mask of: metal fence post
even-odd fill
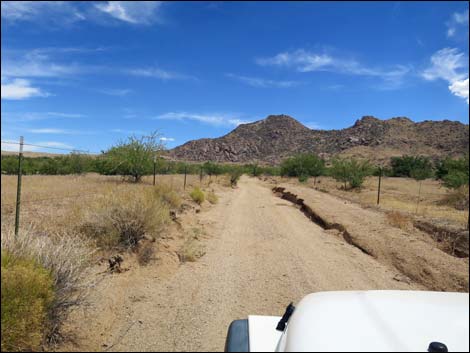
[[[379,205],[380,201],[381,185],[382,172],[382,168],[380,166],[379,171],[379,177],[378,190],[377,201],[377,205]]]
[[[184,173],[184,191],[186,187],[186,185],[187,171],[187,167],[185,164]]]
[[[18,236],[19,229],[20,209],[21,191],[22,169],[22,165],[23,147],[24,139],[21,135],[20,139],[19,160],[18,165],[18,169],[17,190],[16,208],[15,223],[15,236]]]
[[[154,158],[153,163],[154,161],[153,166],[153,184],[155,187],[156,171],[156,164],[157,158],[155,154]]]

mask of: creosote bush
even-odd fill
[[[190,196],[196,203],[200,205],[204,202],[205,198],[205,194],[204,193],[199,187],[196,187],[191,191]]]
[[[51,273],[33,260],[17,258],[2,250],[1,257],[1,351],[35,351],[39,350],[44,338],[44,328],[47,324],[48,314],[54,299],[53,279]]]
[[[243,173],[244,172],[238,169],[232,169],[230,172],[230,183],[231,187],[233,187],[237,186],[237,184],[240,178]]]
[[[170,221],[169,212],[169,201],[164,199],[161,188],[158,192],[149,188],[140,188],[137,186],[127,185],[108,190],[104,195],[96,199],[88,208],[83,211],[83,221],[80,227],[80,231],[87,235],[95,241],[99,247],[104,248],[133,247],[137,245],[140,240],[146,236],[157,238],[164,227]]]
[[[18,304],[22,300],[33,303],[32,298],[28,296],[28,289],[31,285],[31,291],[42,288],[42,292],[46,286],[52,288],[53,294],[53,299],[44,301],[44,309],[48,318],[47,322],[41,319],[40,330],[40,336],[53,339],[70,306],[78,304],[83,297],[84,291],[77,291],[87,284],[83,281],[83,273],[89,267],[92,251],[86,239],[75,234],[36,234],[33,230],[20,232],[16,237],[12,231],[2,231],[1,239],[2,259],[2,337],[5,330],[15,330],[16,325],[24,325],[20,323],[7,324],[4,328],[4,300],[11,300],[8,293],[14,295],[12,291],[21,289],[21,296],[17,296]],[[11,275],[18,282],[15,282],[4,276],[4,265],[9,267],[11,263],[13,267],[20,263],[19,274]],[[20,348],[22,344],[33,344],[27,340],[21,342],[15,350],[37,350],[33,346]],[[31,313],[31,325],[33,325],[41,310],[38,306],[36,313]],[[13,287],[8,292],[4,292],[4,285]],[[50,286],[45,282],[49,282],[44,273],[50,278]],[[18,312],[18,320],[23,320],[20,318],[22,312]],[[39,333],[34,335],[37,339]],[[30,332],[35,332],[32,327]],[[2,350],[4,349],[2,338]]]

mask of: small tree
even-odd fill
[[[418,198],[417,201],[416,212],[417,214],[418,210],[422,185],[422,180],[429,178],[433,175],[433,170],[432,165],[429,159],[427,158],[422,157],[420,161],[421,162],[416,164],[411,168],[410,172],[410,176],[419,182]]]
[[[348,183],[350,189],[359,188],[363,184],[365,177],[371,175],[373,170],[368,161],[361,161],[354,159],[350,159],[336,158],[332,160],[332,165],[329,171],[331,176],[336,180],[344,183],[344,188],[348,190]]]
[[[306,181],[310,177],[315,177],[315,182],[317,177],[323,174],[325,169],[325,164],[323,160],[314,154],[299,154],[299,155],[286,159],[281,163],[281,175],[283,176],[298,177],[300,181]]]
[[[461,187],[469,184],[469,156],[467,155],[466,157],[458,159],[447,159],[438,164],[436,174],[437,178],[442,179],[445,186],[450,188],[457,189]]]
[[[392,157],[391,159],[392,175],[396,177],[409,177],[414,178],[412,174],[420,173],[416,170],[427,170],[432,169],[432,164],[429,158],[424,156],[409,156],[405,155],[400,157]]]
[[[154,156],[159,152],[163,150],[164,146],[159,138],[159,134],[154,132],[149,135],[140,137],[132,136],[128,137],[127,141],[120,141],[117,145],[110,148],[106,153],[106,159],[117,169],[119,174],[130,177],[135,182],[139,182],[143,175],[150,173],[152,169]]]
[[[222,174],[222,169],[218,164],[208,161],[203,164],[203,169],[206,174],[211,178],[212,175],[216,175],[215,176]]]

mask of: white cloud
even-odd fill
[[[56,24],[67,24],[86,19],[84,15],[72,2],[66,1],[1,1],[1,18],[8,22],[29,21],[46,22]]]
[[[431,81],[439,79],[447,81],[449,85],[448,87],[452,94],[465,99],[465,97],[468,104],[468,58],[456,48],[445,48],[440,50],[431,56],[431,66],[422,72],[422,77],[427,80]]]
[[[86,117],[82,114],[71,113],[53,112],[2,112],[2,120],[13,122],[24,122],[42,120],[59,118],[72,119]]]
[[[195,77],[190,76],[179,73],[168,71],[155,67],[151,67],[147,68],[137,68],[125,70],[125,73],[136,76],[154,78],[164,80],[176,80],[195,79]]]
[[[318,53],[307,51],[303,49],[299,49],[291,52],[283,52],[278,54],[273,57],[255,59],[257,64],[263,66],[275,66],[291,68],[299,72],[314,72],[321,71],[334,72],[343,74],[367,76],[381,78],[384,82],[378,87],[388,89],[400,87],[405,75],[411,71],[410,67],[402,65],[396,65],[387,69],[379,67],[368,67],[363,65],[356,60],[337,57],[331,55],[327,53]]]
[[[40,128],[36,129],[28,129],[27,131],[31,133],[38,134],[76,134],[79,132],[72,130],[63,129],[53,128]]]
[[[297,81],[290,81],[274,80],[266,79],[255,77],[242,76],[229,73],[226,76],[247,84],[254,87],[267,88],[273,87],[278,88],[288,88],[297,86],[301,83]]]
[[[273,57],[267,58],[260,58],[255,61],[260,65],[265,66],[295,66],[298,71],[304,72],[320,70],[332,64],[333,58],[325,54],[321,54],[311,53],[301,49],[292,52],[285,52],[277,54]]]
[[[423,71],[422,76],[427,80],[443,79],[452,82],[464,78],[468,74],[464,72],[468,65],[468,58],[456,48],[443,48],[432,55],[430,59],[431,63],[430,67]]]
[[[161,137],[160,140],[166,142],[171,142],[175,141],[175,139],[170,137]]]
[[[90,70],[90,68],[86,68],[76,63],[64,64],[57,63],[51,60],[49,53],[46,52],[40,49],[34,49],[34,50],[19,53],[9,52],[5,55],[2,55],[2,76],[7,77],[59,77],[75,75]]]
[[[306,122],[304,125],[311,129],[317,130],[321,130],[323,129],[320,124],[319,124],[316,122]]]
[[[12,23],[28,21],[46,25],[50,28],[72,24],[85,20],[103,24],[103,16],[131,24],[148,25],[161,20],[161,1],[112,1],[100,2],[60,1],[1,1],[1,15],[3,20]]]
[[[238,118],[228,114],[201,114],[182,112],[169,112],[158,116],[154,119],[175,120],[179,121],[188,120],[198,121],[200,122],[216,126],[236,126],[247,123],[252,122],[252,120],[246,120]]]
[[[462,39],[464,35],[467,39],[468,37],[469,15],[468,10],[464,10],[463,12],[459,13],[457,12],[452,14],[451,20],[447,22],[447,37],[452,38],[461,37]]]
[[[449,90],[455,95],[462,98],[466,99],[467,104],[469,104],[469,78],[466,78],[468,79],[453,82],[449,87]]]
[[[109,15],[114,18],[128,23],[137,24],[144,24],[142,25],[150,24],[158,20],[158,11],[163,3],[160,1],[108,1],[108,2],[95,5],[97,9]]]
[[[133,91],[129,89],[101,89],[96,91],[107,95],[116,96],[125,96],[131,93]]]
[[[129,130],[125,129],[115,128],[116,129],[112,129],[109,131],[116,133],[120,133],[132,135],[131,134],[143,135],[147,133],[146,132],[142,130]]]
[[[48,93],[43,91],[38,87],[33,87],[30,81],[25,79],[16,78],[11,80],[6,78],[2,78],[1,87],[1,99],[8,100],[22,100],[34,97],[45,97],[49,95]]]

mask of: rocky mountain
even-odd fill
[[[405,117],[397,117],[386,120],[381,120],[372,116],[364,116],[352,126],[341,130],[311,130],[290,116],[284,115],[271,115],[264,119],[253,123],[240,125],[225,136],[212,139],[202,139],[190,141],[169,151],[169,157],[189,161],[209,161],[242,163],[255,162],[273,164],[278,163],[284,158],[298,153],[313,152],[327,159],[335,155],[350,156],[369,159],[375,162],[386,162],[393,156],[400,156],[406,154],[418,154],[438,158],[445,156],[459,156],[469,152],[469,125],[458,122],[446,120],[442,121],[427,121],[416,123]]]

